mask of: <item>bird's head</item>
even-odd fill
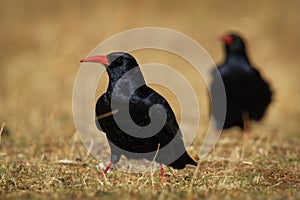
[[[239,35],[235,34],[227,34],[222,36],[221,35],[221,40],[224,42],[226,51],[229,52],[233,52],[231,53],[238,52],[236,53],[245,51],[245,44],[243,40]]]
[[[110,78],[115,79],[115,78],[119,78],[124,74],[130,70],[134,68],[138,68],[138,64],[134,57],[127,53],[123,52],[114,52],[105,56],[101,55],[91,56],[83,59],[79,62],[88,62],[99,63],[104,65],[108,73]]]

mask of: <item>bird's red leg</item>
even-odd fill
[[[160,165],[161,179],[162,182],[166,182],[166,179],[163,166],[161,163]]]
[[[243,129],[243,135],[245,140],[250,140],[252,139],[252,135],[250,131],[249,120],[250,122],[249,118],[249,114],[247,112],[243,112],[242,115],[243,120],[244,124]]]
[[[102,173],[100,173],[100,176],[102,176],[107,173],[108,170],[112,167],[113,163],[114,162],[110,162],[108,166],[104,169]]]

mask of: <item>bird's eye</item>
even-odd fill
[[[118,57],[117,59],[116,57],[116,62],[120,64],[123,64],[123,61],[122,57]]]

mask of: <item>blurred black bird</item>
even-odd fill
[[[108,171],[113,164],[118,162],[122,154],[129,159],[146,159],[152,161],[153,159],[160,164],[162,179],[164,175],[162,164],[178,169],[184,168],[187,164],[198,165],[187,153],[182,138],[181,132],[176,120],[175,116],[168,102],[158,93],[146,85],[144,78],[137,62],[134,57],[129,54],[122,52],[117,52],[104,56],[91,56],[80,61],[83,62],[91,62],[100,63],[104,65],[109,76],[109,83],[106,92],[98,100],[96,104],[96,114],[99,124],[98,128],[106,133],[111,152],[111,161],[104,171],[104,175]]]
[[[213,81],[211,86],[212,108],[212,112],[217,124],[217,129],[224,129],[236,126],[240,127],[243,131],[245,138],[251,138],[249,127],[249,120],[260,120],[263,116],[268,106],[272,100],[272,92],[267,81],[264,80],[257,69],[253,67],[248,58],[245,47],[245,43],[241,37],[235,34],[229,34],[222,37],[224,44],[226,54],[224,63],[218,66],[218,68],[213,71]],[[224,125],[223,123],[222,116],[220,107],[221,103],[218,98],[220,86],[220,82],[217,81],[217,71],[219,71],[224,83],[227,101],[227,107]]]

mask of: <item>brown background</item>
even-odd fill
[[[169,28],[179,31],[193,38],[203,46],[217,63],[221,62],[223,58],[222,46],[217,37],[227,31],[234,30],[243,34],[247,39],[250,58],[265,77],[270,81],[275,92],[274,101],[269,110],[265,119],[253,132],[257,135],[263,132],[288,141],[299,139],[300,99],[300,69],[299,65],[300,57],[300,20],[299,15],[300,3],[296,1],[244,1],[240,3],[236,1],[134,1],[55,1],[51,0],[41,1],[1,0],[0,13],[0,106],[0,123],[5,122],[6,126],[17,141],[27,141],[44,140],[50,137],[73,136],[74,128],[72,116],[72,90],[75,77],[80,65],[79,60],[86,55],[99,43],[112,35],[131,28],[154,26]],[[157,61],[161,54],[153,53],[151,57],[145,53],[133,53],[139,62]],[[169,63],[175,67],[179,67],[177,62],[170,59]],[[171,104],[178,110],[175,103],[170,96]]]

